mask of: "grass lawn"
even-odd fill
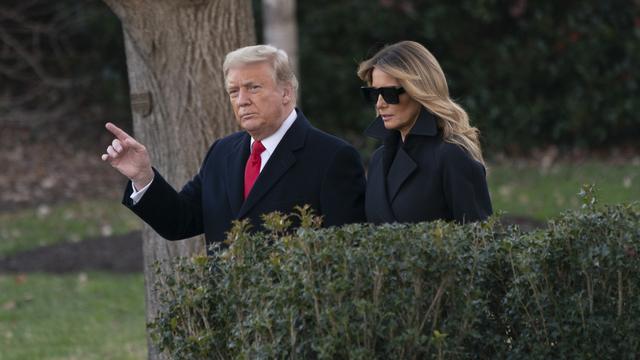
[[[614,164],[592,161],[580,163],[562,163],[553,165],[547,168],[535,165],[519,163],[490,164],[488,178],[494,211],[503,211],[508,214],[529,216],[542,220],[556,216],[566,209],[577,209],[581,204],[578,195],[582,185],[586,183],[592,183],[596,185],[599,203],[608,204],[635,201],[640,201],[640,164]]]
[[[48,274],[35,274],[13,275],[0,273],[0,359],[145,359],[147,351],[145,333],[144,283],[142,274],[129,275],[98,273],[60,275]],[[0,257],[45,245],[61,242],[76,242],[93,236],[123,234],[141,227],[141,221],[116,201],[97,200],[83,203],[71,203],[0,214]]]
[[[146,353],[144,295],[143,274],[115,275],[100,273],[83,273],[63,276],[39,274],[13,275],[0,275],[0,360],[22,359],[146,359]]]
[[[123,234],[142,227],[141,221],[132,213],[117,201],[99,200],[90,201],[50,206],[43,205],[37,208],[8,213],[0,213],[0,257],[41,246],[64,241],[76,242],[94,236]]]

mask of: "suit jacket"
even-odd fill
[[[243,198],[245,164],[250,154],[250,135],[245,132],[238,132],[218,140],[211,146],[198,173],[177,193],[154,168],[155,178],[140,201],[133,206],[130,196],[133,187],[128,185],[122,202],[167,240],[178,240],[198,235],[204,232],[207,244],[224,240],[233,220],[246,218],[250,219],[254,229],[262,229],[260,215],[275,211],[290,213],[296,205],[310,204],[318,215],[324,216],[323,226],[329,226],[364,221],[364,197],[365,183],[364,172],[358,152],[344,141],[315,129],[297,108],[297,118],[282,139],[264,167],[245,202]]]
[[[461,223],[485,219],[492,214],[492,207],[486,180],[486,172],[484,166],[475,160],[462,148],[455,144],[444,142],[437,126],[436,117],[423,107],[419,117],[403,143],[398,131],[386,129],[381,118],[377,118],[365,131],[367,135],[383,140],[383,145],[373,153],[368,172],[365,207],[367,220],[374,223],[431,221],[436,219],[453,220]]]

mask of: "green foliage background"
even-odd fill
[[[484,147],[490,151],[518,152],[550,144],[566,146],[598,147],[632,140],[640,134],[640,102],[637,96],[640,74],[634,67],[640,63],[640,5],[630,0],[598,1],[538,1],[466,0],[452,2],[440,0],[408,1],[383,1],[357,0],[337,2],[325,1],[298,1],[303,108],[325,127],[344,134],[359,134],[374,115],[359,97],[356,65],[386,44],[407,39],[421,42],[438,58],[448,78],[452,97],[458,100],[469,113],[474,124],[481,129]],[[519,10],[517,3],[525,4]]]
[[[346,137],[367,153],[375,144],[363,140],[362,131],[374,116],[373,110],[361,100],[358,89],[361,84],[356,75],[357,64],[386,44],[408,39],[417,41],[427,46],[439,60],[448,78],[451,95],[467,109],[473,122],[482,131],[484,147],[490,152],[521,153],[535,147],[556,144],[569,148],[577,146],[593,148],[631,142],[640,134],[640,101],[637,96],[640,74],[635,68],[640,62],[640,5],[634,0],[587,1],[464,0],[453,2],[441,0],[379,0],[319,1],[297,0],[302,107],[320,128]],[[45,70],[58,77],[74,77],[73,86],[49,91],[47,102],[72,96],[79,109],[97,109],[106,117],[128,117],[127,79],[121,28],[118,20],[100,0],[81,2],[66,0],[53,3],[39,1],[21,6],[27,21],[53,25],[58,31],[55,36],[35,35]],[[4,20],[0,26],[11,30],[13,36],[26,42],[34,37],[29,28],[13,20]],[[8,94],[21,94],[30,83],[0,73]],[[261,0],[253,0],[257,31],[261,40]],[[40,97],[23,106],[33,107],[46,101]],[[18,2],[11,0],[7,6],[19,9]],[[2,65],[15,66],[8,57]]]

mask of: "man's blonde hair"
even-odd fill
[[[292,87],[294,99],[295,100],[298,88],[298,81],[290,63],[289,58],[285,51],[277,48],[271,45],[254,45],[240,48],[228,53],[223,64],[223,71],[226,83],[228,73],[231,68],[254,63],[265,62],[272,66],[274,79],[278,85],[288,85]]]

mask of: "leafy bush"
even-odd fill
[[[637,318],[640,313],[638,294],[640,290],[640,259],[637,253],[640,243],[640,204],[608,206],[597,209],[592,193],[586,192],[583,197],[585,203],[581,211],[567,213],[555,220],[549,221],[547,229],[520,235],[512,234],[498,241],[494,256],[505,264],[501,270],[509,274],[498,317],[506,326],[509,342],[503,342],[502,351],[508,351],[521,357],[533,356],[539,358],[636,358],[640,349],[640,339],[636,335],[640,329]]]
[[[584,210],[565,213],[542,229],[523,234],[515,227],[504,228],[494,217],[487,222],[462,225],[441,222],[383,225],[358,224],[318,230],[319,221],[304,208],[296,215],[271,214],[264,220],[269,233],[249,234],[246,222],[237,223],[227,239],[228,248],[220,248],[214,256],[182,259],[175,264],[176,272],[164,275],[159,291],[163,294],[164,310],[150,326],[156,343],[175,359],[230,358],[352,358],[356,359],[389,358],[636,358],[639,350],[640,281],[640,204],[598,207],[587,192]],[[288,231],[293,215],[302,227]]]

